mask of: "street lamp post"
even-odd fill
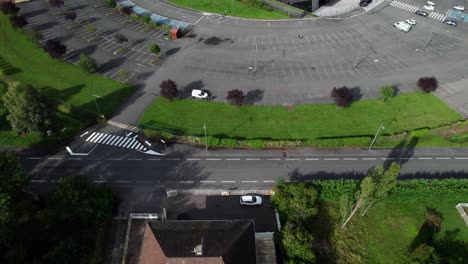
[[[204,128],[205,138],[205,146],[207,152],[208,150],[207,138],[206,125],[206,120],[204,123],[203,130]]]
[[[97,99],[95,98],[102,98],[100,96],[93,94],[91,95],[94,97],[94,101],[96,105],[98,112],[99,116],[100,115],[100,111],[101,113],[99,106],[97,102]]]
[[[372,150],[371,149],[377,138],[379,134],[381,129],[384,130],[385,128],[383,124],[380,124],[380,125],[370,145],[368,149],[368,150]]]

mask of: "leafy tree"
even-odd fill
[[[22,28],[28,24],[27,20],[22,16],[14,15],[9,17],[10,23],[11,23],[13,27],[18,28]]]
[[[317,200],[318,194],[316,189],[312,187],[308,187],[302,183],[294,184],[287,184],[283,181],[280,181],[276,188],[275,195],[272,196],[271,201],[282,217],[282,221],[286,222],[305,223],[317,214]]]
[[[344,86],[339,88],[334,87],[331,93],[331,97],[333,98],[335,102],[338,107],[346,107],[350,105],[353,99],[353,96],[350,89],[348,87]]]
[[[312,247],[313,237],[310,233],[305,230],[300,226],[295,226],[291,223],[287,223],[284,227],[281,232],[282,236],[282,246],[286,256],[287,256],[287,263],[315,263],[315,256]]]
[[[19,9],[19,7],[17,7],[13,1],[7,1],[5,2],[1,2],[0,5],[0,10],[3,14],[8,15],[15,15],[18,13]]]
[[[50,195],[48,203],[51,214],[59,220],[64,221],[76,222],[86,224],[97,223],[101,223],[106,220],[111,216],[113,198],[112,193],[109,189],[92,186],[84,176],[72,176],[60,178],[56,188]]]
[[[84,54],[82,54],[80,55],[79,66],[84,72],[89,73],[95,73],[97,69],[97,65],[98,66],[96,61],[92,56]]]
[[[46,43],[43,48],[52,58],[60,58],[66,53],[67,47],[67,46],[56,40],[50,39],[46,41]]]
[[[154,43],[154,45],[153,43],[150,49],[152,53],[157,54],[160,52],[160,48],[158,44]]]
[[[72,11],[66,11],[64,14],[65,21],[66,20],[74,21],[77,17],[77,16],[76,12]]]
[[[160,85],[160,95],[170,100],[173,100],[178,94],[177,84],[173,81],[169,79],[168,80],[162,81]]]
[[[245,97],[243,91],[242,91],[238,89],[235,89],[228,91],[226,99],[229,102],[234,105],[239,106],[243,105],[245,101]]]
[[[133,10],[132,7],[128,6],[122,6],[120,9],[121,13],[127,16],[131,16],[133,14]]]
[[[432,210],[426,210],[425,215],[425,225],[432,230],[430,231],[434,233],[434,234],[440,231],[441,230],[442,222],[442,217],[434,211]]]
[[[117,33],[114,38],[117,43],[120,44],[125,43],[123,42],[128,42],[128,41],[127,37],[122,34],[118,33]]]
[[[10,123],[14,131],[26,133],[30,132],[38,132],[44,135],[47,130],[53,128],[55,117],[54,107],[35,89],[28,85],[25,85],[15,82],[8,86],[7,92],[3,95],[3,102],[8,111],[7,119]]]
[[[106,2],[105,2],[107,6],[111,8],[115,8],[117,5],[117,4],[116,0],[106,0]]]
[[[380,86],[379,91],[380,93],[383,98],[384,102],[388,99],[394,97],[395,95],[395,88],[393,86],[387,85],[385,85],[381,87]]]
[[[64,1],[62,0],[50,0],[48,1],[49,3],[52,7],[56,7],[59,8],[64,6]]]
[[[436,78],[434,77],[421,77],[417,82],[417,86],[423,91],[427,93],[429,93],[436,90],[438,86],[438,82]]]

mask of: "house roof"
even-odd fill
[[[217,220],[215,221],[176,221],[154,222],[148,222],[148,226],[151,228],[158,245],[167,259],[164,263],[168,264],[189,263],[220,263],[231,264],[235,263],[252,264],[256,264],[255,234],[253,220]],[[197,256],[194,252],[194,248],[202,242],[203,256]],[[159,247],[154,247],[156,251]]]

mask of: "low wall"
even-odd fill
[[[289,6],[286,4],[272,0],[262,0],[263,3],[272,7],[275,9],[279,10],[288,14],[291,16],[297,17],[300,18],[304,16],[305,16],[306,12],[297,8]]]
[[[465,223],[468,227],[468,216],[466,212],[464,211],[463,207],[468,208],[468,203],[460,203],[456,205],[456,208],[458,212],[459,212],[461,217],[462,217],[465,222]]]

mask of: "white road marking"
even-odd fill
[[[343,160],[357,160],[357,158],[343,158]]]
[[[286,158],[285,160],[292,161],[296,161],[301,159],[298,158]]]
[[[42,158],[38,157],[29,157],[26,159],[33,160],[39,160]]]
[[[381,160],[395,160],[395,158],[381,158]]]
[[[50,157],[46,159],[50,160],[60,160],[63,158],[53,157]]]
[[[247,161],[252,161],[261,160],[259,158],[246,158]]]
[[[106,160],[113,161],[119,161],[123,159],[121,158],[109,158]]]
[[[241,159],[239,158],[228,158],[225,160],[234,161],[238,161]]]
[[[270,158],[266,160],[275,161],[279,161],[282,159],[278,158]]]
[[[329,161],[334,160],[339,160],[339,158],[325,158],[323,159]]]
[[[234,183],[237,181],[220,181],[223,183]]]
[[[259,181],[242,181],[242,183],[256,183]]]
[[[185,160],[192,161],[197,161],[201,159],[199,158],[188,158]]]
[[[115,183],[128,183],[130,181],[115,181]]]
[[[277,181],[269,180],[264,180],[263,183],[274,183]]]
[[[434,158],[428,157],[420,157],[417,159],[422,160],[431,160]]]
[[[218,161],[222,159],[218,158],[208,158],[205,160],[210,161]]]
[[[455,159],[459,160],[463,160],[468,159],[468,157],[455,157]]]
[[[193,181],[179,181],[179,183],[191,184],[195,182]]]
[[[319,158],[306,158],[305,160],[315,161],[319,160]]]
[[[376,158],[364,158],[361,160],[376,160]]]
[[[143,159],[139,158],[130,158],[127,160],[132,161],[140,161]]]
[[[150,158],[146,160],[153,161],[159,161],[162,159],[154,158]]]
[[[136,181],[136,183],[152,183],[152,181]]]
[[[97,180],[92,182],[99,183],[106,183],[110,181],[105,181]]]
[[[179,158],[167,158],[169,159],[164,159],[166,160],[173,161],[177,161],[181,159]]]
[[[216,183],[216,181],[204,180],[205,181],[200,181],[200,183]]]
[[[436,157],[437,160],[449,160],[452,158],[448,157]]]

